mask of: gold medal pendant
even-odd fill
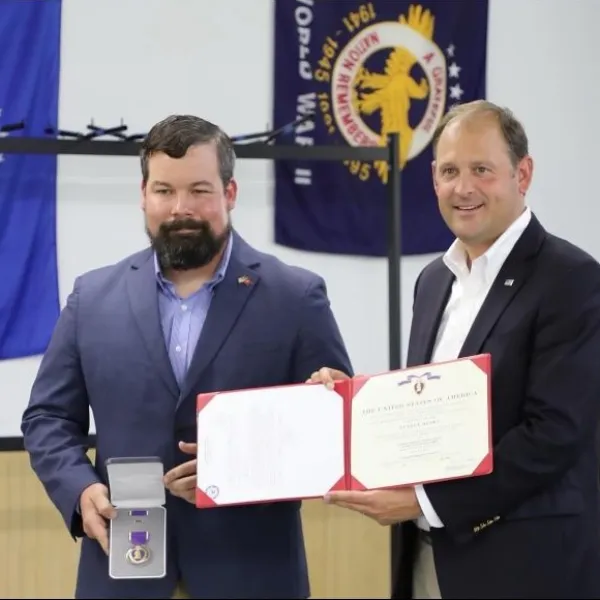
[[[133,546],[127,550],[125,557],[130,564],[137,566],[147,563],[151,556],[150,551],[147,546],[148,538],[148,532],[144,531],[134,531],[129,533],[129,539]]]
[[[129,548],[126,554],[126,559],[130,564],[135,565],[139,565],[144,564],[148,561],[150,557],[150,553],[149,549],[145,546],[141,545],[137,545]]]

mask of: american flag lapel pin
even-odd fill
[[[242,285],[249,286],[252,284],[252,280],[247,275],[243,275],[243,276],[238,277],[237,282]]]
[[[511,287],[513,284],[514,283],[514,279],[507,279],[504,281],[504,285],[508,287]]]

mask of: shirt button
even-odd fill
[[[180,352],[181,350],[181,346],[176,346],[175,350],[177,351],[175,352]]]
[[[186,306],[185,304],[181,306],[182,311],[186,311],[187,309],[187,304]]]

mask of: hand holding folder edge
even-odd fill
[[[333,390],[322,384],[303,384],[202,394],[197,397],[198,440],[196,506],[200,508],[324,497],[331,490],[363,490],[392,488],[428,482],[489,474],[492,469],[490,406],[490,355],[484,354],[455,360],[333,382]]]

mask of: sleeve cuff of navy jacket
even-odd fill
[[[435,528],[443,528],[444,525],[432,505],[422,485],[416,485],[415,490],[416,496],[421,510],[430,527]]]
[[[72,537],[76,538],[85,536],[83,525],[81,511],[81,496],[84,490],[88,488],[91,485],[100,482],[100,481],[94,472],[84,483],[79,485],[80,492],[77,495],[75,503],[70,505],[73,506],[71,514],[71,520],[66,522],[67,526],[68,526]]]

